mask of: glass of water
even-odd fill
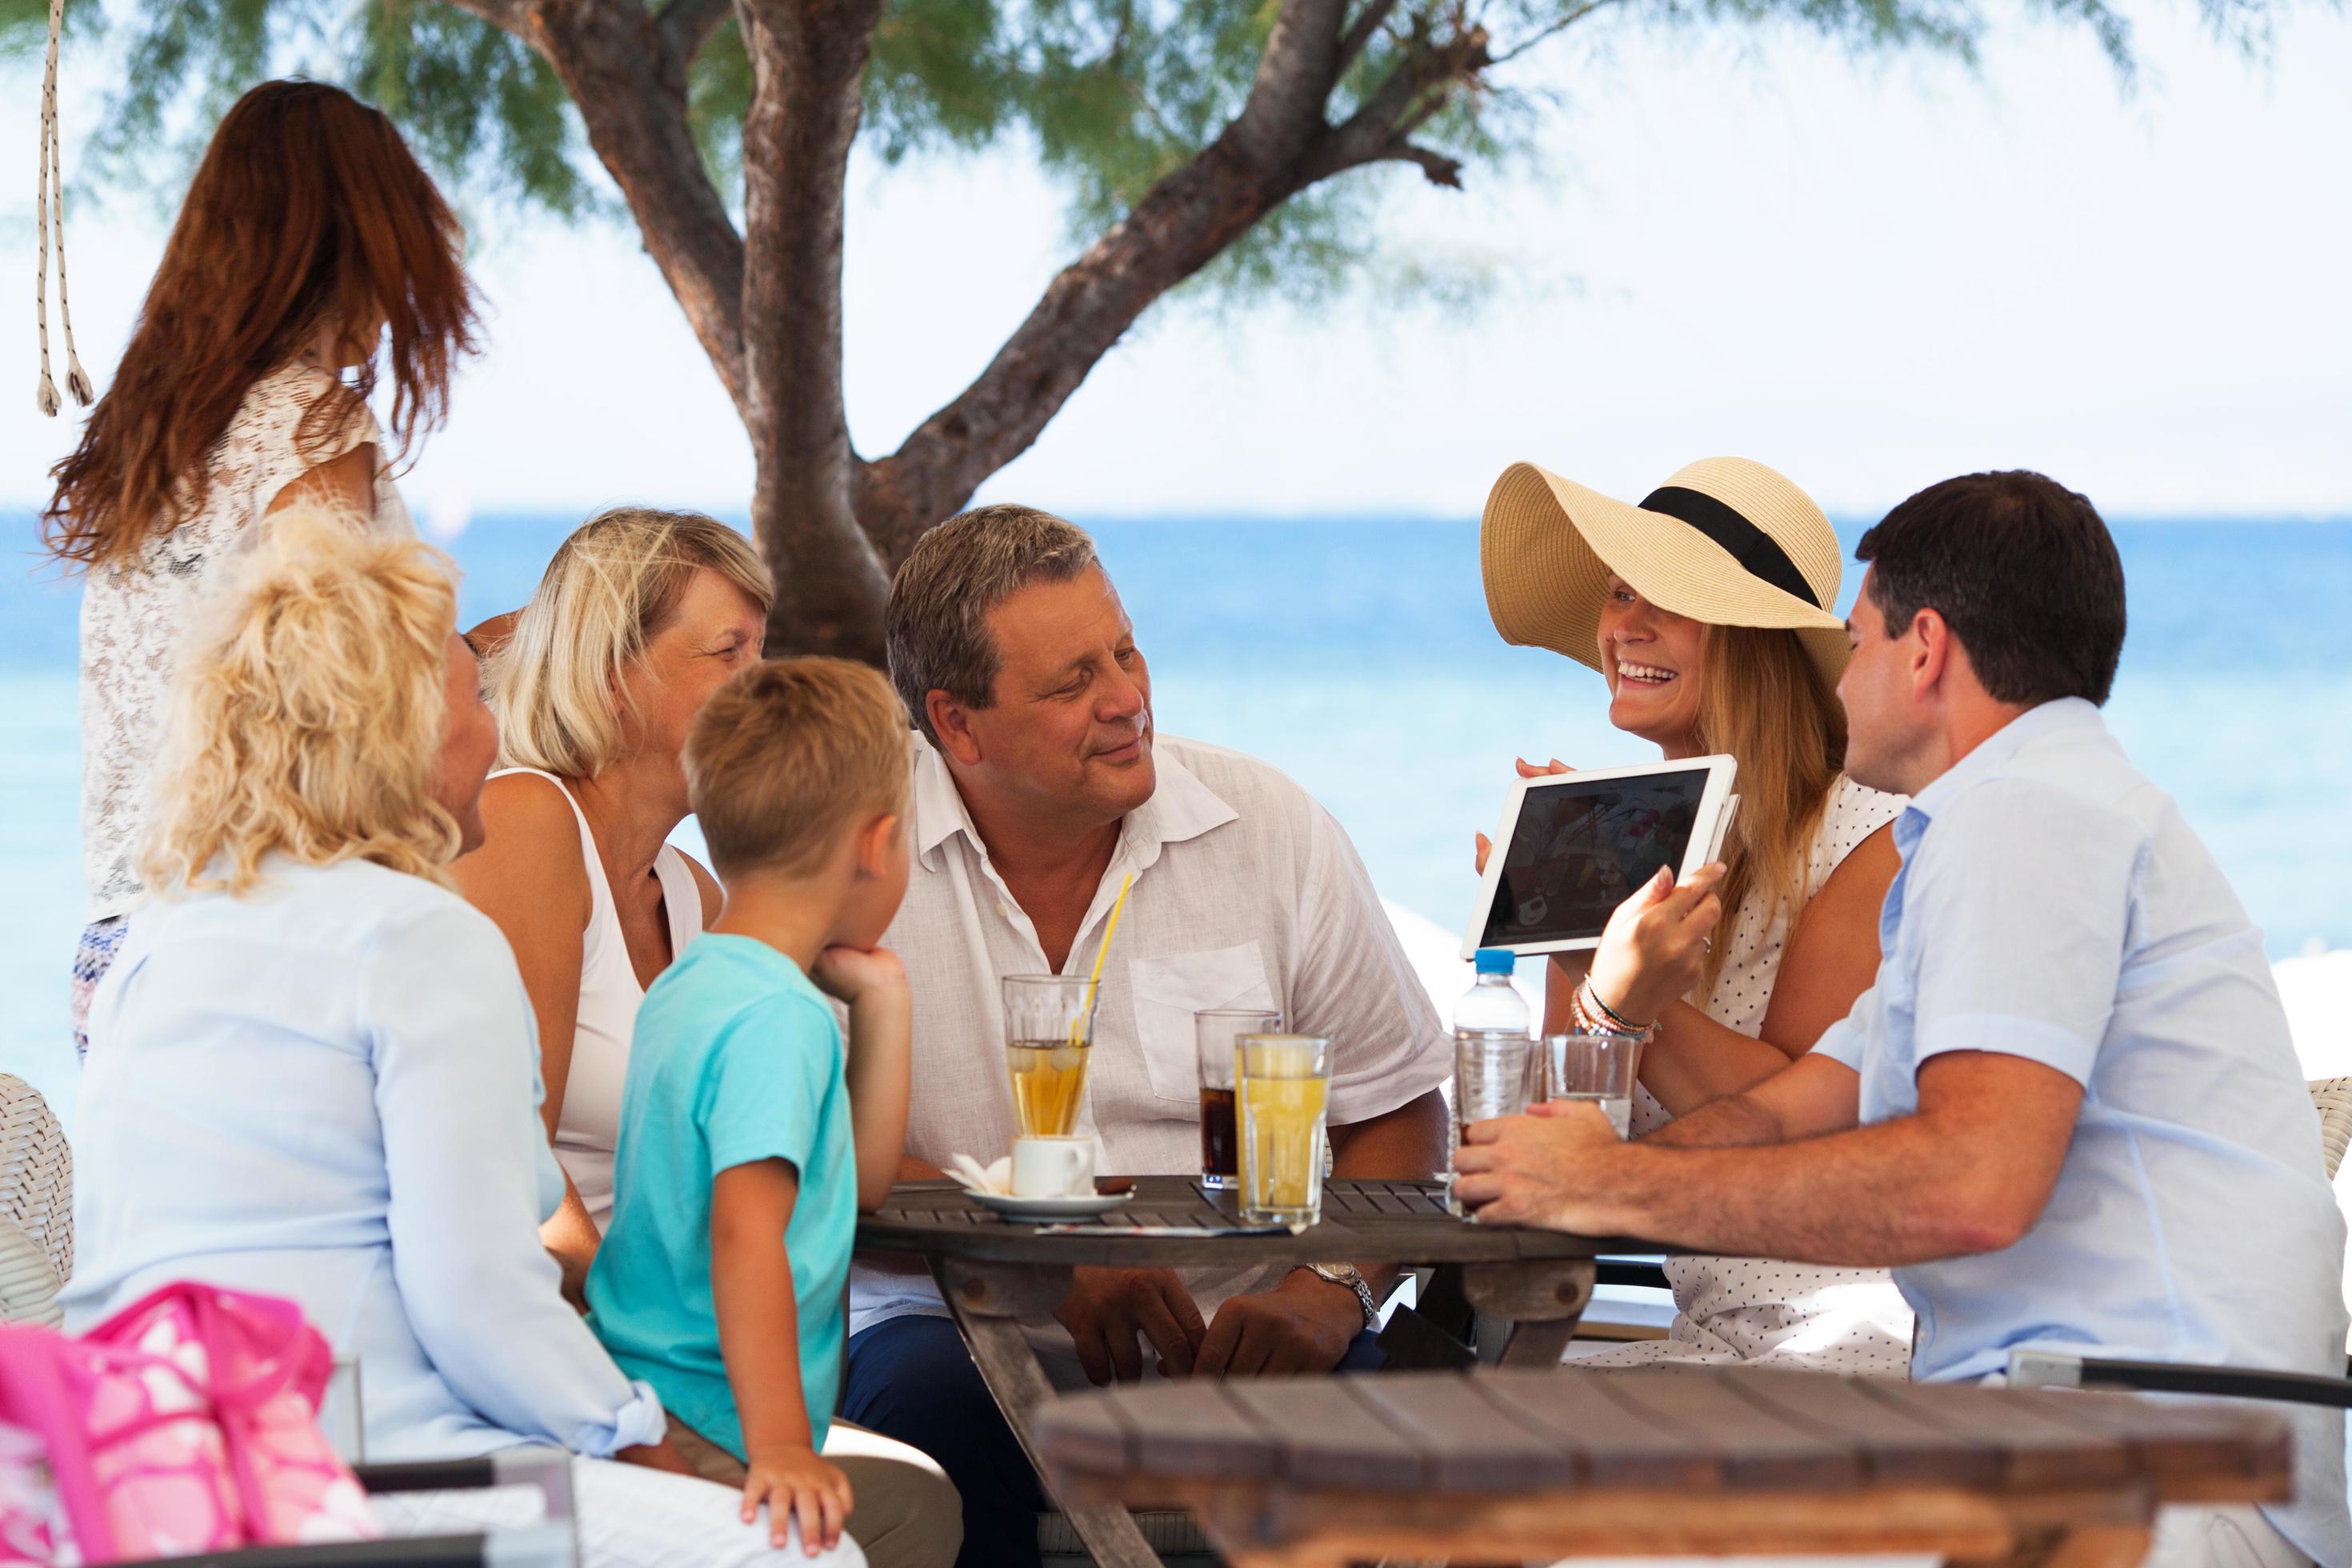
[[[1542,1044],[1547,1095],[1550,1100],[1579,1100],[1598,1103],[1621,1138],[1629,1137],[1631,1100],[1641,1044],[1640,1037],[1609,1033],[1572,1033],[1549,1036]]]
[[[1524,1113],[1529,1102],[1535,1041],[1526,1034],[1513,1031],[1465,1029],[1456,1031],[1452,1145],[1457,1151],[1463,1142],[1463,1130],[1474,1122]],[[1447,1207],[1458,1216],[1466,1211],[1452,1197],[1449,1185]]]

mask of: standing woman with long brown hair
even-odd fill
[[[387,117],[331,85],[277,80],[249,90],[225,116],[196,171],[110,390],[91,413],[76,449],[52,470],[58,488],[42,521],[47,548],[87,575],[81,622],[82,827],[90,911],[75,965],[72,1026],[80,1050],[90,990],[107,968],[142,892],[134,867],[174,651],[211,572],[269,514],[302,500],[330,505],[373,529],[414,533],[390,469],[443,416],[454,363],[475,348],[477,318],[457,220]],[[368,407],[382,363],[394,384],[391,445]]]

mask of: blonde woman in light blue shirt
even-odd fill
[[[77,1134],[77,1226],[83,1263],[65,1299],[70,1323],[83,1328],[170,1280],[194,1279],[289,1298],[362,1371],[368,1452],[384,1459],[467,1457],[535,1444],[572,1450],[583,1562],[593,1564],[809,1563],[797,1545],[774,1550],[728,1490],[681,1473],[657,1397],[623,1376],[557,1293],[557,1268],[536,1233],[562,1194],[535,1115],[538,1089],[530,1007],[497,928],[447,888],[444,865],[482,837],[478,796],[498,743],[471,651],[456,637],[454,587],[446,560],[415,542],[364,535],[321,510],[285,511],[237,569],[184,651],[143,879],[157,891],[93,1001],[91,1031],[107,1044],[84,1078]],[[386,1500],[377,1508],[394,1533],[441,1533],[503,1522],[509,1498],[494,1492]],[[862,1552],[845,1540],[828,1568],[863,1568]]]

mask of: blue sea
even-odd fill
[[[1590,767],[1634,763],[1654,753],[1607,726],[1600,678],[1560,657],[1500,645],[1485,613],[1474,521],[1423,519],[1299,521],[1172,517],[1098,524],[1096,534],[1151,664],[1160,727],[1264,756],[1290,772],[1330,807],[1352,836],[1383,895],[1454,930],[1468,917],[1472,834],[1491,829],[1516,753]],[[2352,521],[2119,522],[2132,626],[2109,721],[2140,765],[2171,793],[2214,850],[2278,956],[2352,943]],[[83,917],[77,812],[76,583],[59,581],[26,552],[0,595],[0,1066],[68,1100],[72,1074],[65,1013],[70,961]],[[482,516],[448,546],[465,570],[468,622],[521,603],[573,517]],[[28,541],[30,522],[16,519],[5,536]]]

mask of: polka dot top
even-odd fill
[[[1678,1311],[1667,1339],[1630,1343],[1577,1362],[1591,1366],[1706,1363],[1791,1363],[1812,1370],[1901,1378],[1907,1376],[1913,1318],[1886,1272],[1748,1259],[1690,1257],[1666,1260]],[[1759,889],[1746,898],[1733,922],[1724,962],[1704,1011],[1717,1022],[1753,1037],[1760,1034],[1789,931],[1786,911],[1770,911]],[[1833,784],[1811,855],[1806,897],[1815,897],[1847,854],[1903,810],[1905,799],[1869,789],[1843,775]],[[1672,1119],[1647,1089],[1637,1086],[1633,1121],[1636,1137],[1654,1131]]]

